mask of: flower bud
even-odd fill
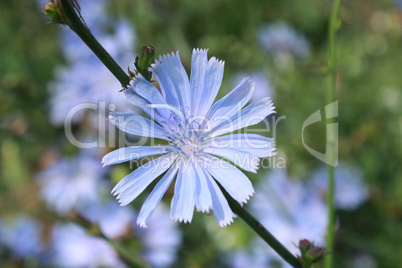
[[[302,263],[303,268],[304,267],[312,267],[314,263],[321,261],[324,257],[326,253],[324,249],[319,247],[316,247],[313,242],[308,241],[310,240],[304,239],[299,241],[299,247],[301,254],[302,255],[298,258]]]
[[[147,69],[154,63],[155,57],[155,51],[154,47],[148,45],[143,47],[142,48],[139,56],[137,56],[134,63],[136,68],[137,73],[141,73],[144,77],[146,80],[150,81],[152,77],[152,73]]]
[[[306,256],[309,259],[314,263],[319,261],[323,259],[325,252],[323,248],[317,247],[314,246],[307,251]]]
[[[51,0],[44,5],[43,10],[45,14],[46,15],[51,18],[51,23],[55,23],[68,25],[67,24],[67,22],[60,7],[60,5],[58,1]]]
[[[306,240],[308,239],[302,239],[304,240],[300,240],[299,245],[299,249],[303,252],[307,250],[311,247],[311,245],[310,241]]]

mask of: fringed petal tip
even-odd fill
[[[109,121],[113,121],[112,122],[116,120],[117,120],[116,113],[116,112],[111,111],[107,117],[108,122]]]
[[[110,155],[110,153],[107,154],[102,157],[101,163],[103,168],[111,164],[109,162],[108,160],[110,159],[108,159]]]
[[[145,79],[141,73],[138,73],[134,75],[130,81],[129,85],[128,85],[127,89],[133,89],[133,86],[137,79],[141,78]]]
[[[119,198],[119,197],[118,195],[117,199],[120,206],[124,206],[128,205],[131,201],[132,200],[127,200],[125,201]]]
[[[191,219],[187,219],[179,217],[175,218],[171,218],[172,221],[175,222],[179,221],[181,223],[191,223],[192,219],[191,217]]]
[[[137,84],[138,80],[143,80],[147,81],[141,73],[138,73],[134,75],[125,89],[124,88],[123,94],[126,99],[128,98],[130,94],[132,94],[136,92],[134,88],[136,82]],[[152,67],[148,67],[149,71],[151,71],[150,68]]]
[[[268,103],[267,104],[271,106],[272,112],[270,113],[276,113],[275,108],[276,108],[273,104],[273,102],[271,98],[270,97],[267,97],[263,99],[268,101]]]
[[[272,145],[271,149],[270,147],[270,152],[268,157],[272,157],[278,154],[277,150],[276,152],[277,148],[275,147],[276,145],[275,141],[273,138],[271,143]]]
[[[119,192],[117,192],[118,188],[117,190],[117,185],[112,189],[111,193],[114,197],[115,196],[119,194]]]
[[[136,222],[139,227],[145,229],[149,228],[148,227],[148,226],[145,221],[141,220],[142,221],[137,220],[137,222]]]
[[[260,166],[260,160],[262,160],[258,157],[256,156],[252,158],[251,163],[251,168],[250,172],[254,173],[256,174]]]
[[[209,49],[195,48],[194,47],[192,52],[193,54],[196,53],[207,53]]]
[[[231,215],[220,221],[218,223],[220,226],[221,227],[223,228],[228,226],[229,225],[234,222],[234,218],[233,216],[235,215]]]
[[[130,202],[125,203],[121,200],[119,194],[121,193],[116,192],[116,188],[115,190],[116,187],[114,187],[111,192],[112,195],[116,197],[117,203],[118,201],[119,206],[125,206]],[[117,198],[116,196],[117,194]]]
[[[179,57],[180,59],[180,55],[178,50],[177,49],[176,53],[172,52],[167,54],[161,55],[159,56],[159,60],[155,60],[156,63],[159,64],[163,61],[166,60],[168,60],[174,57]]]
[[[252,79],[249,77],[247,76],[243,78],[243,79],[239,84],[243,83],[244,82],[248,82],[249,84],[253,84],[254,83]]]
[[[255,193],[254,188],[253,188],[251,192],[242,200],[241,201],[240,203],[238,199],[238,201],[242,208],[243,206],[243,205],[247,203],[254,194]]]
[[[222,65],[221,68],[223,68],[225,63],[225,61],[219,59],[213,56],[213,57],[210,58],[208,62],[210,64],[215,64]]]
[[[159,68],[163,62],[163,61],[167,61],[175,57],[177,57],[180,62],[181,62],[180,59],[179,51],[177,49],[176,55],[173,51],[171,54],[167,54],[161,55],[159,56],[159,60],[155,59],[155,63],[152,63],[148,70],[149,71],[153,73],[154,73],[155,69]]]
[[[196,207],[196,211],[199,212],[204,213],[208,213],[212,212],[212,209],[210,208],[202,208]]]
[[[107,122],[108,120],[111,124],[116,126],[116,124],[118,124],[120,120],[118,116],[116,116],[116,112],[110,112],[108,116],[107,117]]]
[[[250,91],[254,91],[255,89],[255,82],[249,77],[244,77],[242,81],[240,83],[239,82],[237,86],[242,85],[240,84],[246,83],[250,85]]]
[[[101,162],[102,166],[102,168],[104,168],[109,165],[107,164],[105,159],[103,158]]]

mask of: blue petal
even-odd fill
[[[259,167],[260,158],[248,152],[243,151],[230,148],[219,148],[210,147],[203,149],[203,152],[213,154],[227,159],[234,163],[237,167],[238,166],[243,169],[250,172],[257,173],[257,171]]]
[[[179,166],[177,165],[173,165],[157,184],[142,206],[137,220],[137,224],[145,228],[147,227],[147,223],[149,218],[152,214],[173,180],[178,170]]]
[[[122,206],[126,205],[136,198],[140,194],[141,194],[148,185],[160,175],[164,172],[170,167],[177,157],[177,154],[169,153],[145,164],[138,168],[130,174],[122,179],[112,190],[112,194],[116,196]]]
[[[135,91],[131,86],[124,91],[124,93],[127,99],[127,101],[133,104],[141,109],[153,119],[161,125],[166,125],[166,121],[164,117],[156,110],[148,106],[152,103],[147,100],[135,92]]]
[[[253,195],[254,191],[253,187],[249,179],[238,169],[224,160],[206,154],[200,157],[204,158],[204,168],[220,183],[231,196],[241,204],[246,203],[250,196]]]
[[[170,146],[132,146],[118,149],[111,152],[105,155],[102,160],[103,165],[106,166],[120,163],[152,155],[159,154],[167,153],[170,147]]]
[[[193,95],[192,102],[193,105],[192,110],[192,115],[199,116],[205,116],[211,107],[221,86],[224,70],[224,62],[217,59],[213,56],[207,63],[207,50],[197,50],[193,50],[192,60],[191,77],[190,81],[191,85],[191,91]]]
[[[217,221],[221,227],[224,227],[233,222],[234,213],[231,210],[227,201],[216,182],[215,181],[208,173],[206,173],[208,177],[207,180],[208,185],[210,193],[212,197],[212,205],[214,216]]]
[[[195,201],[195,177],[193,164],[189,161],[183,161],[177,176],[175,187],[174,194],[171,204],[171,218],[175,221],[179,220],[181,222],[191,222],[193,216]]]
[[[208,212],[212,206],[212,202],[211,195],[208,188],[208,184],[207,182],[208,178],[207,175],[201,166],[196,163],[194,167],[195,167],[196,183],[196,190],[195,203],[197,210],[197,211]]]
[[[254,102],[236,114],[231,117],[230,120],[222,120],[222,122],[213,128],[211,132],[211,136],[218,136],[227,133],[249,126],[257,124],[266,118],[269,114],[275,113],[274,108],[275,108],[272,103],[271,99],[267,97],[260,100]]]
[[[273,138],[269,138],[256,134],[248,133],[246,134],[233,134],[217,137],[209,140],[204,143],[203,146],[210,146],[214,148],[224,148],[229,150],[233,150],[233,152],[241,151],[250,153],[261,158],[268,157],[275,155],[275,143]]]
[[[109,116],[109,121],[114,125],[125,132],[130,134],[147,137],[151,137],[163,139],[167,140],[165,130],[159,125],[155,122],[148,119],[137,114],[129,113],[120,113],[112,112]]]
[[[150,104],[166,104],[166,100],[165,99],[154,85],[147,80],[140,74],[138,74],[138,76],[132,81],[131,86],[130,88],[125,91],[126,96],[131,96],[132,94],[132,90],[147,101]],[[170,116],[170,112],[165,110],[157,110],[158,114],[162,116],[165,121],[169,121],[168,120]]]
[[[208,49],[193,49],[191,64],[191,68],[190,85],[192,97],[192,115],[198,115],[198,109],[202,102],[203,96],[205,76],[208,61],[207,54]]]
[[[241,83],[227,95],[215,103],[212,107],[207,116],[211,123],[213,127],[220,123],[219,119],[222,117],[226,118],[230,118],[236,114],[239,110],[245,106],[252,96],[255,89],[254,84],[251,80],[247,78],[248,79],[243,79]]]
[[[175,53],[177,54],[166,55],[160,58],[159,62],[157,61],[152,66],[151,70],[154,75],[159,83],[163,94],[165,96],[167,103],[177,107],[181,107],[182,111],[186,111],[191,108],[190,87],[188,76],[180,60],[179,52]]]
[[[169,110],[169,111],[173,112],[174,115],[180,119],[182,119],[181,120],[183,124],[186,120],[185,114],[181,113],[183,112],[181,111],[174,106],[167,104],[149,104],[148,106],[152,108],[155,108],[161,110]]]

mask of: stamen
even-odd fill
[[[171,129],[171,133],[164,135],[169,139],[169,143],[176,151],[178,153],[188,157],[192,159],[202,153],[204,146],[200,145],[204,140],[204,128],[203,124],[194,120],[191,120],[187,113],[183,113],[175,107],[170,105],[158,104],[149,105],[153,108],[164,108],[168,109],[172,111],[171,115],[169,119],[173,119],[178,127],[175,130]],[[190,110],[187,107],[186,110]]]

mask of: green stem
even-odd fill
[[[103,238],[105,240],[111,245],[112,245],[121,257],[129,263],[130,267],[135,268],[144,268],[148,267],[147,265],[135,258],[133,254],[129,252],[126,248],[121,245],[114,240],[109,238],[102,233],[100,233],[99,237]]]
[[[135,257],[137,256],[133,254],[115,240],[111,239],[104,234],[98,225],[91,222],[85,217],[79,213],[74,211],[69,214],[68,218],[63,220],[70,220],[81,226],[86,230],[89,235],[97,237],[104,240],[110,244],[122,258],[130,267],[139,268],[148,267],[142,262]]]
[[[90,31],[77,14],[72,4],[71,0],[59,0],[64,15],[67,19],[68,24],[70,27],[83,41],[94,53],[119,81],[124,88],[130,83],[130,78],[121,68],[109,54],[102,46],[93,36]]]
[[[334,175],[335,153],[335,131],[334,118],[330,118],[328,123],[330,127],[327,134],[328,138],[328,189],[328,196],[327,200],[328,210],[328,222],[326,244],[326,251],[332,253],[334,249],[335,223],[334,192],[335,194]],[[327,103],[330,104],[334,102],[336,77],[336,49],[335,36],[340,24],[338,19],[338,15],[341,3],[341,0],[335,0],[333,6],[329,23],[328,38],[329,43],[328,54],[328,63],[327,86]],[[333,254],[328,254],[325,259],[325,268],[333,268]]]
[[[289,264],[296,268],[302,268],[301,262],[278,241],[266,228],[245,209],[235,200],[230,196],[222,186],[218,183],[225,197],[228,201],[230,207],[236,215],[243,219],[261,238]]]

